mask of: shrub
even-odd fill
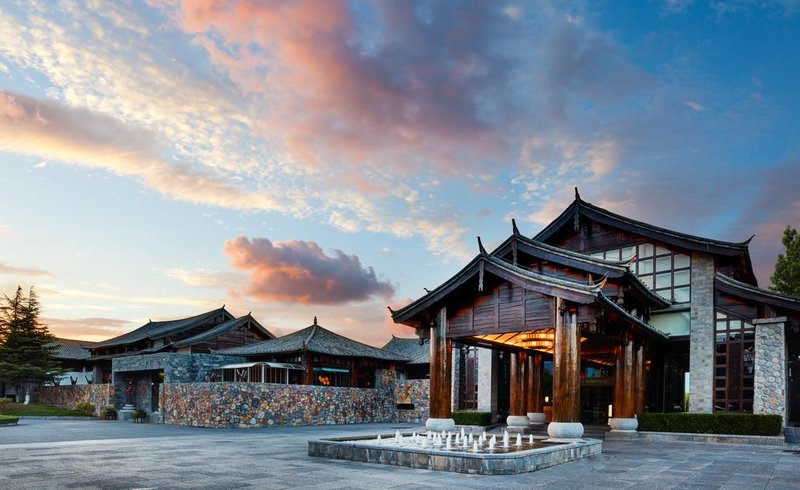
[[[0,415],[0,425],[13,425],[17,423],[18,423],[18,417],[6,415]]]
[[[6,405],[12,403],[12,401],[10,398],[4,397],[2,398],[0,398],[0,409],[4,408]]]
[[[77,404],[76,403],[75,409],[87,415],[94,415],[96,410],[94,405],[90,403],[86,402],[81,402]]]
[[[717,434],[776,436],[780,435],[782,426],[782,419],[780,415],[772,415],[737,413],[714,413],[710,414],[690,413],[643,413],[638,415],[639,431],[672,432]]]
[[[491,424],[492,413],[488,412],[466,411],[461,411],[459,412],[452,412],[452,417],[457,425],[487,426]]]

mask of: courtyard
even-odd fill
[[[476,476],[307,457],[307,440],[322,437],[338,437],[420,427],[407,424],[376,424],[300,427],[282,427],[254,430],[206,429],[109,421],[55,420],[22,420],[19,426],[0,428],[0,488],[255,488],[278,489],[303,488],[327,489],[350,488],[521,488],[544,487],[569,488],[740,488],[755,489],[800,488],[800,454],[790,448],[686,443],[663,443],[639,441],[605,441],[602,455],[528,474],[509,476]]]

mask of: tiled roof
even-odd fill
[[[228,321],[234,318],[224,307],[201,314],[187,318],[165,321],[151,321],[144,325],[132,331],[110,339],[98,343],[92,346],[92,349],[118,345],[126,345],[133,344],[146,339],[154,340],[178,333],[179,332],[190,329],[220,314],[226,316]]]
[[[171,346],[176,348],[195,344],[215,337],[221,334],[239,327],[245,324],[249,321],[253,323],[270,338],[276,338],[273,334],[267,330],[249,314],[236,319],[229,320],[192,337],[170,344]]]
[[[419,338],[403,338],[392,336],[392,338],[382,349],[397,353],[412,360],[407,364],[429,364],[430,360],[430,346],[426,338],[421,345]]]
[[[363,357],[391,361],[408,361],[409,359],[403,355],[367,345],[337,334],[316,324],[285,336],[245,346],[218,351],[225,354],[246,356],[251,355],[286,354],[293,353],[308,352],[345,357]]]
[[[56,338],[54,342],[58,348],[55,356],[60,359],[73,359],[77,360],[89,358],[91,353],[84,347],[91,347],[96,343],[94,342],[82,340],[70,339]]]

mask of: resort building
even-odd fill
[[[430,427],[438,429],[452,425],[451,410],[472,387],[460,386],[467,378],[459,373],[460,357],[472,352],[459,346],[483,347],[473,355],[478,363],[477,407],[502,415],[506,409],[508,425],[520,427],[552,417],[550,435],[572,437],[582,433],[582,423],[605,423],[610,416],[612,428],[636,428],[635,415],[644,411],[739,412],[781,414],[788,425],[800,422],[800,388],[796,372],[800,353],[800,298],[778,294],[758,287],[749,256],[748,241],[728,242],[689,235],[627,218],[583,201],[576,190],[575,200],[560,216],[531,239],[521,234],[514,222],[511,236],[489,254],[479,241],[479,253],[460,271],[431,292],[392,314],[394,321],[414,328],[417,336],[430,344]]]

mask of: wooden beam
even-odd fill
[[[540,353],[528,353],[528,365],[527,374],[528,378],[527,405],[527,411],[534,413],[543,413],[543,408],[542,377],[543,357]]]

